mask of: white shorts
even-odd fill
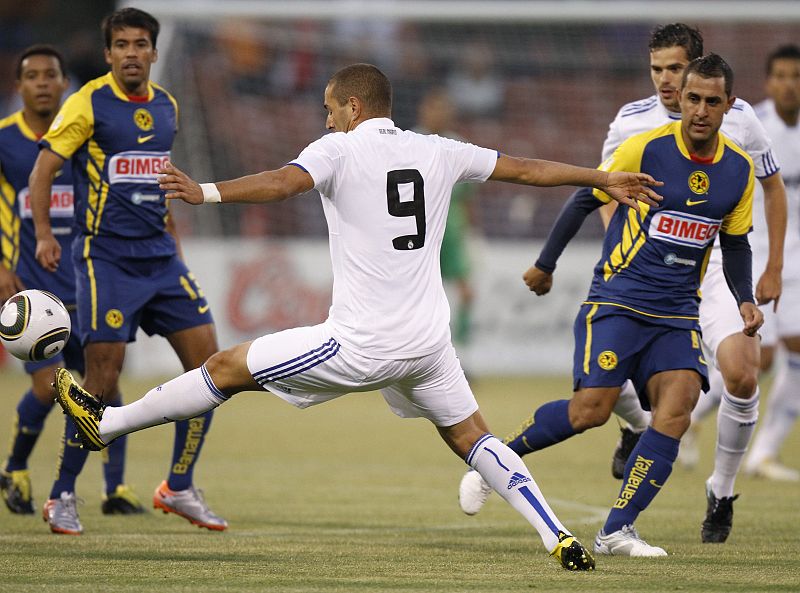
[[[738,306],[725,279],[722,267],[720,249],[713,250],[701,287],[700,320],[703,340],[711,354],[716,358],[717,347],[726,337],[741,332],[744,326]]]
[[[439,427],[451,426],[469,417],[478,410],[478,405],[469,386],[452,345],[448,344],[432,354],[404,360],[388,360],[369,358],[348,349],[334,338],[327,323],[319,325],[286,330],[258,338],[250,346],[247,356],[248,369],[256,381],[263,387],[296,407],[304,408],[331,400],[352,392],[379,390],[394,413],[405,418],[425,417]]]

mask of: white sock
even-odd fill
[[[547,503],[527,467],[518,455],[491,434],[486,434],[477,441],[466,458],[467,463],[479,473],[488,484],[532,524],[538,532],[547,551],[552,552],[558,543],[558,532],[570,533],[557,518]]]
[[[203,365],[151,390],[142,398],[130,404],[118,407],[106,407],[99,428],[99,433],[102,440],[107,443],[124,434],[173,421],[193,418],[220,405],[227,399],[215,386]]]
[[[719,498],[733,496],[735,478],[738,471],[754,430],[758,415],[759,392],[757,387],[756,393],[749,399],[736,398],[724,390],[718,413],[718,429],[714,471],[710,479],[713,492]]]
[[[766,411],[758,432],[754,440],[747,464],[752,468],[764,460],[777,458],[781,446],[788,435],[800,414],[800,353],[788,352],[785,361],[781,362],[777,372],[768,398]]]
[[[649,426],[651,418],[650,412],[643,410],[632,381],[628,380],[623,386],[617,402],[614,407],[614,413],[626,421],[634,432],[642,432]]]
[[[710,388],[708,392],[701,392],[698,402],[691,414],[691,425],[695,425],[701,422],[713,411],[719,406],[724,388],[724,380],[720,372],[710,360],[708,366],[709,384]]]

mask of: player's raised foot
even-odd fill
[[[131,488],[125,485],[121,484],[116,487],[114,492],[104,496],[101,505],[102,513],[106,515],[127,515],[144,513],[145,509]]]
[[[464,474],[460,483],[459,490],[459,504],[462,511],[468,515],[474,515],[478,513],[486,502],[492,491],[491,487],[477,471],[471,469]]]
[[[773,481],[794,482],[800,482],[800,471],[784,465],[774,459],[764,459],[760,461],[752,463],[748,462],[745,466],[744,471],[745,474],[752,477],[765,479]]]
[[[186,519],[193,524],[210,530],[223,531],[228,527],[228,522],[211,511],[204,499],[201,491],[192,486],[185,490],[174,491],[169,488],[166,479],[156,488],[153,499],[153,505],[155,509],[160,509],[165,513],[174,513]]]
[[[627,461],[638,442],[642,432],[635,432],[631,429],[627,427],[621,427],[621,435],[612,458],[612,467],[611,472],[614,478],[618,479],[622,479]]]
[[[681,438],[677,461],[684,469],[691,470],[695,468],[699,462],[700,458],[700,452],[698,443],[699,439],[699,428],[691,425]]]
[[[99,425],[106,405],[83,389],[74,379],[70,372],[62,368],[58,368],[55,373],[55,380],[54,384],[56,399],[66,413],[74,422],[78,432],[76,436],[80,439],[84,447],[90,450],[101,450],[107,446],[99,436]]]
[[[49,524],[51,532],[59,534],[76,535],[82,534],[83,528],[78,517],[77,506],[78,500],[74,493],[62,492],[59,498],[47,500],[43,507],[43,520]]]
[[[34,514],[34,510],[32,498],[32,489],[29,471],[27,469],[8,472],[4,471],[0,472],[0,493],[7,507],[12,513],[19,514]]]
[[[710,484],[707,480],[706,485],[707,509],[706,516],[701,529],[701,539],[703,543],[724,543],[727,539],[732,528],[733,514],[733,503],[738,497],[738,495],[730,497],[717,498],[713,492]]]
[[[559,539],[558,543],[550,555],[556,558],[564,569],[573,571],[584,570],[595,570],[595,561],[591,553],[573,536],[559,531]]]
[[[596,537],[594,543],[594,552],[598,554],[609,555],[615,555],[637,557],[654,557],[667,556],[667,552],[662,548],[655,546],[649,544],[641,538],[635,528],[631,525],[625,525],[620,530],[607,534],[601,528]]]

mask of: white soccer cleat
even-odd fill
[[[491,487],[476,470],[471,469],[463,475],[459,488],[459,504],[462,511],[468,515],[474,515],[478,513],[486,502],[492,491]]]
[[[747,463],[745,467],[745,474],[752,477],[761,478],[774,481],[793,482],[800,482],[800,471],[784,465],[774,459],[765,459],[756,463]]]
[[[594,544],[594,552],[598,554],[627,556],[636,557],[653,557],[668,556],[667,552],[662,548],[650,545],[641,538],[635,528],[631,525],[625,525],[619,530],[606,535],[601,528],[596,537]]]

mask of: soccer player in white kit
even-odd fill
[[[655,205],[659,196],[648,186],[658,183],[645,174],[603,172],[551,162],[515,158],[469,144],[397,129],[391,119],[391,86],[384,74],[373,65],[357,64],[342,69],[331,78],[325,91],[326,127],[336,132],[313,142],[285,167],[217,184],[198,184],[169,164],[159,182],[168,197],[193,202],[271,202],[318,189],[328,225],[334,279],[333,300],[328,319],[320,325],[281,331],[213,355],[203,366],[155,388],[138,401],[112,411],[78,386],[64,369],[55,374],[59,402],[75,420],[85,446],[98,450],[122,434],[181,418],[189,418],[216,407],[240,391],[266,389],[302,409],[352,392],[379,390],[393,411],[401,417],[424,417],[432,421],[447,444],[474,469],[537,529],[547,550],[568,570],[591,570],[595,560],[555,517],[522,460],[489,432],[450,342],[449,311],[439,269],[439,253],[451,192],[455,182],[495,180],[542,186],[569,184],[597,186],[624,203],[634,205],[637,198]]]
[[[755,106],[755,111],[768,133],[781,164],[788,202],[787,236],[784,252],[790,256],[785,259],[783,274],[783,292],[780,305],[775,312],[770,308],[764,309],[765,323],[761,330],[762,342],[762,369],[770,369],[775,349],[779,342],[784,347],[786,355],[776,372],[764,414],[744,466],[745,473],[769,479],[800,482],[800,470],[779,463],[778,456],[781,445],[790,432],[800,412],[800,313],[796,307],[800,302],[800,260],[796,256],[800,249],[800,48],[796,45],[784,45],[772,52],[767,59],[766,93],[769,98]],[[768,241],[757,218],[752,238],[755,254],[760,254]],[[760,261],[756,255],[754,265]]]
[[[708,368],[711,390],[721,391],[724,404],[720,406],[715,470],[707,483],[708,515],[702,531],[703,541],[724,541],[731,528],[734,479],[751,436],[758,413],[758,390],[759,350],[758,337],[748,337],[742,331],[742,323],[738,308],[723,275],[720,249],[716,243],[701,288],[700,320],[704,341],[715,362]],[[649,42],[651,76],[656,92],[652,97],[624,105],[611,124],[603,147],[602,162],[607,161],[622,142],[633,135],[679,120],[678,91],[685,66],[693,59],[703,54],[703,38],[698,30],[681,23],[656,27]],[[738,97],[722,123],[721,132],[742,147],[754,161],[755,171],[765,192],[764,206],[769,238],[769,258],[754,292],[760,305],[775,300],[780,296],[786,212],[786,199],[778,165],[772,153],[769,139],[750,105]],[[625,386],[613,410],[632,425],[625,429],[611,469],[616,478],[622,478],[625,464],[640,435],[650,423],[650,414],[642,409],[637,395],[630,381]],[[462,510],[468,514],[476,514],[491,492],[475,472],[466,472],[460,486],[459,499]],[[504,440],[515,453],[522,455],[530,452],[525,443],[526,424]],[[701,406],[708,393],[700,397]]]

